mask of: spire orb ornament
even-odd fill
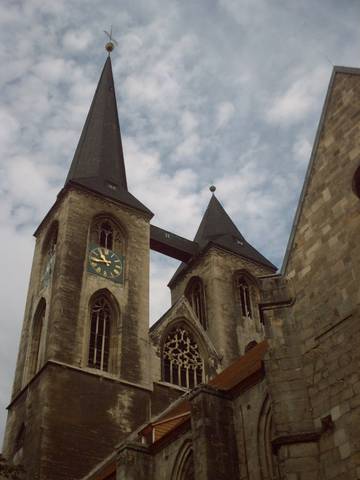
[[[106,51],[110,54],[114,49],[117,44],[116,40],[113,38],[112,33],[112,27],[111,25],[110,32],[108,32],[104,30],[105,35],[107,36],[109,40],[106,44],[105,47]]]
[[[111,41],[110,41],[106,43],[105,48],[108,53],[110,53],[114,50],[115,46],[113,42]]]
[[[216,187],[213,185],[212,184],[209,188],[210,192],[213,193],[216,191]]]

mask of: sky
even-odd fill
[[[2,277],[0,295],[2,306],[0,344],[0,439],[5,423],[5,407],[9,402],[34,246],[33,232],[53,203],[65,180],[106,55],[104,30],[112,29],[118,44],[112,57],[129,190],[155,213],[154,224],[188,238],[193,238],[210,197],[209,185],[216,184],[216,195],[248,241],[277,266],[281,265],[333,65],[360,67],[360,0],[201,0],[128,0],[99,2],[94,0],[58,0],[54,2],[39,0],[2,0],[0,8],[0,244]],[[152,252],[151,261],[151,323],[171,305],[167,283],[179,262]]]

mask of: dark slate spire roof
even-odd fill
[[[252,260],[275,271],[278,269],[246,241],[223,207],[214,194],[213,194],[206,210],[194,239],[198,244],[201,252],[211,243],[250,260]],[[176,271],[169,283],[171,285],[182,271],[186,270],[187,264],[183,262]]]
[[[77,184],[112,199],[152,215],[151,211],[138,200],[128,191],[120,129],[110,55],[106,61],[77,147],[65,184]]]

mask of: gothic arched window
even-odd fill
[[[185,295],[192,307],[195,313],[204,329],[208,328],[207,327],[207,323],[205,303],[205,295],[204,288],[202,280],[198,277],[193,277],[188,284],[185,291]]]
[[[167,336],[163,346],[163,377],[164,381],[178,385],[187,388],[191,388],[203,382],[204,368],[204,363],[199,351],[199,347],[190,333],[181,325],[173,328]]]
[[[50,228],[48,233],[45,239],[43,247],[43,262],[41,282],[41,286],[45,287],[48,285],[54,270],[55,258],[57,241],[58,233],[58,223],[59,222],[55,221]]]
[[[110,337],[110,331],[112,319],[112,310],[108,301],[104,294],[94,300],[91,306],[90,317],[90,338],[89,343],[88,366],[94,368],[105,371],[109,370]]]
[[[15,439],[14,449],[14,453],[18,452],[21,448],[23,448],[25,436],[25,427],[24,423],[22,423]]]
[[[250,341],[246,346],[245,349],[245,353],[246,353],[258,345],[258,342],[255,340]]]
[[[264,402],[260,413],[257,431],[258,433],[258,450],[260,470],[264,479],[276,479],[280,478],[278,466],[278,458],[273,450],[271,442],[274,436],[274,427],[272,415],[272,408],[270,399],[267,395]]]
[[[183,445],[178,452],[172,472],[171,476],[171,480],[195,480],[194,465],[193,450],[191,442],[190,443],[188,439]]]
[[[353,189],[355,194],[360,198],[360,167],[358,167],[353,177]]]
[[[113,241],[114,233],[113,228],[109,221],[104,221],[99,225],[98,232],[98,244],[103,247],[108,249],[113,250]]]
[[[126,233],[125,231],[116,220],[109,216],[102,215],[95,218],[92,223],[90,229],[90,244],[93,246],[100,246],[109,250],[115,251],[116,253],[124,255],[125,254],[126,238]]]
[[[44,347],[44,328],[46,307],[46,303],[43,297],[40,301],[35,313],[32,326],[32,332],[30,346],[30,359],[29,363],[30,367],[29,372],[31,377],[35,374],[39,369],[41,365],[42,361],[42,354]]]
[[[251,295],[250,286],[247,280],[243,276],[239,276],[236,280],[235,285],[239,301],[240,301],[241,312],[242,316],[252,318],[253,315],[252,310]]]
[[[52,257],[55,253],[58,235],[58,230],[59,226],[57,220],[52,223],[52,224],[49,229],[47,234],[42,248],[43,248],[43,253],[47,255],[47,257]]]
[[[187,454],[185,458],[184,458],[182,466],[178,476],[179,480],[195,480],[194,465],[193,453],[192,449],[187,452]]]

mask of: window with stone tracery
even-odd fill
[[[96,218],[92,224],[90,232],[90,244],[100,246],[107,249],[112,250],[120,254],[124,254],[125,238],[124,232],[117,223],[109,217],[102,216]]]
[[[190,389],[203,382],[204,370],[204,363],[200,353],[199,347],[190,332],[183,327],[179,325],[172,330],[167,336],[163,348],[163,377],[164,381]]]
[[[112,317],[112,310],[106,297],[103,295],[94,300],[91,309],[90,339],[89,344],[88,366],[94,368],[108,372],[109,366],[110,340],[110,332]]]
[[[253,314],[252,313],[251,292],[251,288],[247,280],[241,276],[237,278],[235,283],[237,292],[238,298],[240,302],[242,316],[252,318]]]
[[[202,280],[198,277],[193,277],[190,281],[185,291],[185,295],[192,307],[202,326],[206,329],[207,327],[207,323],[205,303],[205,295],[204,288]]]
[[[99,226],[98,233],[98,244],[103,247],[112,250],[113,248],[113,229],[111,225],[108,221],[104,221],[106,222],[102,222]]]

